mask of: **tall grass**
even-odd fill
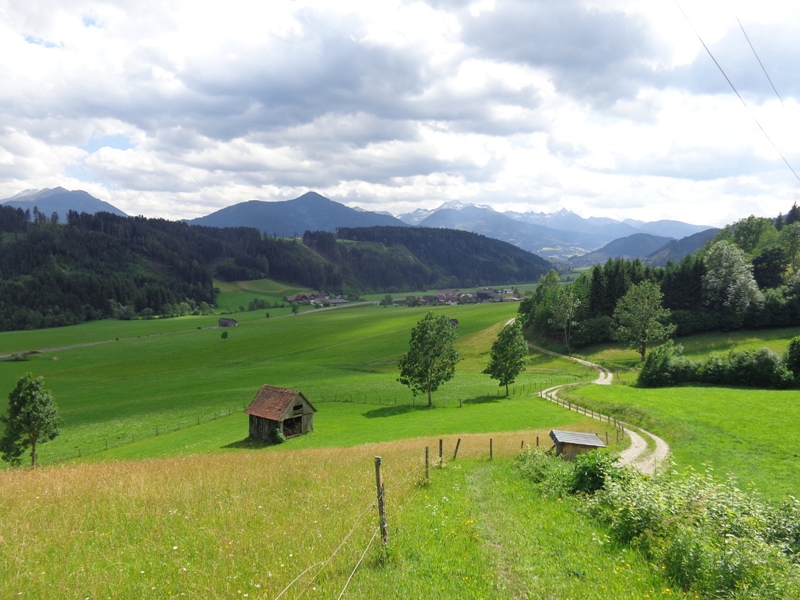
[[[287,597],[336,598],[346,585],[348,598],[512,598],[521,597],[642,598],[646,593],[667,596],[660,574],[629,552],[617,553],[597,541],[604,535],[565,502],[537,500],[523,482],[511,479],[507,460],[518,452],[518,434],[494,435],[495,461],[487,461],[488,436],[464,436],[458,460],[447,454],[443,469],[433,466],[430,486],[420,485],[424,445],[436,448],[437,438],[423,438],[343,449],[312,449],[296,451],[243,451],[171,459],[60,466],[0,472],[0,540],[0,597],[65,598],[137,597],[274,598],[290,585]],[[350,584],[346,583],[376,530],[374,456],[382,456],[390,531],[389,550],[374,542]]]

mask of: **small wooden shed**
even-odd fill
[[[235,319],[223,317],[218,320],[218,327],[233,327],[238,326],[238,322]]]
[[[313,430],[313,415],[317,410],[301,392],[264,384],[259,390],[245,411],[249,416],[249,437],[271,441],[270,433],[272,429],[280,429],[286,438],[306,433]]]
[[[552,430],[549,434],[555,445],[556,450],[556,454],[567,460],[571,460],[579,455],[595,449],[606,447],[605,443],[594,433],[584,433],[556,430]]]

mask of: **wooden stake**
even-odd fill
[[[443,441],[440,437],[439,442],[439,465],[440,469],[442,467],[443,447]]]
[[[388,528],[386,517],[384,487],[381,472],[381,457],[376,455],[375,461],[377,496],[378,509],[381,535],[384,545],[388,545],[389,541]]]
[[[427,445],[425,448],[425,476],[426,482],[429,482],[430,478],[430,471],[429,452],[429,448]]]
[[[493,458],[493,441],[491,437],[490,439],[490,460],[494,459]]]
[[[461,438],[458,438],[454,453],[453,460],[455,461],[456,459],[460,444],[461,440]]]

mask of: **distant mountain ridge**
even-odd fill
[[[399,215],[399,219],[412,226],[439,227],[466,230],[506,241],[551,260],[570,261],[577,256],[583,256],[615,240],[639,233],[646,233],[671,238],[682,238],[708,229],[708,227],[673,221],[648,222],[632,220],[620,221],[603,217],[584,218],[566,209],[550,214],[542,212],[498,212],[489,206],[450,201],[433,210],[421,209]]]
[[[676,221],[647,222],[629,219],[623,222],[601,217],[584,218],[566,209],[550,214],[542,212],[498,212],[491,207],[454,200],[445,203],[434,209],[420,209],[395,217],[385,212],[375,212],[356,207],[352,208],[311,191],[293,200],[279,201],[252,200],[229,206],[202,217],[187,220],[187,224],[215,227],[253,227],[265,234],[286,237],[300,236],[306,231],[334,232],[341,227],[409,226],[451,229],[476,233],[509,243],[550,260],[565,262],[588,255],[615,240],[644,233],[671,239],[681,239],[710,228]],[[123,212],[83,191],[70,191],[60,188],[23,191],[2,203],[32,211],[34,206],[49,219],[54,211],[64,222],[68,209],[91,214],[102,211],[124,216]]]
[[[53,213],[57,214],[61,222],[66,221],[67,213],[71,210],[81,213],[94,214],[98,212],[108,212],[120,216],[127,216],[123,211],[104,201],[100,200],[81,190],[71,191],[61,187],[40,190],[30,189],[16,194],[10,198],[0,201],[0,204],[31,211],[35,208],[49,219]]]
[[[199,225],[215,227],[236,227],[243,226],[254,227],[266,234],[274,234],[280,237],[302,236],[305,231],[320,231],[333,232],[339,227],[406,226],[400,220],[388,215],[351,208],[322,196],[314,192],[309,192],[293,200],[270,202],[254,200],[232,205],[205,216],[186,221],[191,225]]]
[[[644,233],[636,233],[629,236],[615,240],[595,251],[571,260],[570,263],[575,266],[587,266],[605,262],[609,259],[622,258],[631,260],[636,259],[642,259],[655,252],[674,240],[670,238]]]
[[[655,266],[665,266],[669,261],[677,263],[685,257],[694,253],[715,237],[721,230],[717,228],[711,228],[678,240],[673,240],[644,258],[643,262]]]

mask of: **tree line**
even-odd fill
[[[429,229],[403,235],[408,228],[369,228],[341,230],[338,235],[321,232],[306,232],[303,240],[278,238],[247,227],[213,228],[159,219],[120,216],[101,212],[92,215],[69,210],[65,224],[16,208],[0,205],[0,330],[31,329],[69,325],[104,318],[166,317],[210,312],[217,298],[213,280],[234,281],[270,278],[329,293],[351,296],[366,292],[390,292],[437,287],[464,287],[534,280],[550,266],[544,260],[510,245],[471,233]]]
[[[555,270],[542,277],[534,293],[523,300],[519,310],[523,325],[539,336],[563,342],[569,348],[618,339],[620,335],[619,304],[632,288],[639,288],[647,281],[657,292],[658,308],[666,310],[659,321],[666,330],[664,337],[672,333],[680,336],[703,331],[725,331],[743,328],[768,328],[800,325],[800,210],[795,204],[788,213],[773,219],[750,216],[726,227],[701,250],[665,267],[650,267],[637,260],[611,259],[581,275],[572,284],[562,285]]]

